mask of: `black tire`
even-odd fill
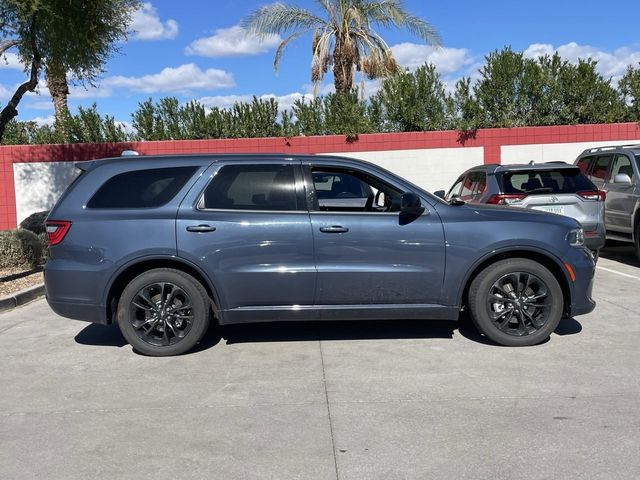
[[[170,356],[182,354],[190,350],[202,339],[208,328],[210,321],[210,299],[204,287],[193,277],[181,271],[167,268],[160,268],[147,271],[133,279],[124,290],[118,302],[117,319],[119,327],[124,337],[135,350],[148,356]]]
[[[526,346],[535,345],[545,341],[556,328],[562,317],[564,305],[563,293],[557,279],[546,267],[530,259],[515,258],[498,261],[481,271],[471,283],[468,300],[473,322],[480,332],[499,345],[508,346]]]

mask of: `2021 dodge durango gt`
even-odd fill
[[[333,157],[269,155],[117,157],[80,163],[81,174],[65,192],[46,220],[50,247],[45,273],[47,299],[54,312],[66,317],[103,324],[117,323],[127,341],[139,352],[154,356],[175,355],[188,351],[203,337],[211,320],[223,324],[293,320],[456,319],[465,307],[480,332],[496,343],[509,346],[533,345],[546,340],[563,317],[589,313],[595,306],[591,293],[595,265],[578,222],[563,216],[484,205],[452,205],[380,167],[357,160]]]

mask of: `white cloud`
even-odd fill
[[[131,27],[134,33],[134,39],[141,40],[151,40],[172,39],[176,37],[179,29],[178,24],[175,20],[171,19],[163,22],[159,17],[156,8],[149,2],[145,2],[133,15]]]
[[[557,48],[550,44],[532,44],[524,51],[524,55],[529,58],[535,58],[545,55],[553,55],[556,51],[565,59],[573,63],[577,63],[579,58],[585,59],[590,58],[599,62],[597,68],[600,73],[606,77],[612,77],[616,83],[624,73],[628,65],[637,65],[640,61],[640,50],[624,47],[609,51],[602,50],[588,45],[581,45],[575,42],[570,43],[559,46]]]
[[[12,92],[8,91],[10,90],[4,86],[5,85],[0,84],[0,99],[8,99],[12,96]]]
[[[200,98],[197,101],[207,108],[213,108],[215,107],[224,109],[232,107],[234,103],[243,102],[251,102],[254,95],[228,95],[226,96],[208,96]],[[280,111],[286,110],[290,110],[294,103],[298,100],[303,99],[306,101],[313,99],[313,95],[309,93],[302,93],[297,92],[280,96],[273,94],[265,94],[258,96],[259,99],[266,100],[272,98],[276,100]]]
[[[24,67],[23,63],[19,59],[18,55],[12,52],[6,52],[5,54],[0,56],[0,69],[13,69],[23,71]]]
[[[52,115],[45,117],[36,117],[25,121],[30,121],[34,122],[39,126],[44,126],[46,125],[51,126],[53,125],[55,121],[55,117]]]
[[[187,55],[197,55],[207,57],[218,57],[233,56],[254,55],[264,53],[271,49],[276,47],[283,39],[278,35],[268,35],[262,38],[252,34],[249,34],[241,27],[237,25],[229,28],[217,29],[213,36],[201,38],[194,41],[184,50]]]
[[[438,72],[444,75],[454,73],[473,62],[473,58],[468,49],[458,48],[436,47],[428,45],[405,42],[392,46],[391,49],[396,60],[402,66],[413,70],[426,63],[431,63],[435,65]]]
[[[25,104],[24,108],[28,109],[49,111],[54,109],[53,103],[49,100],[42,100],[40,101],[36,101],[29,103],[25,103]]]
[[[175,68],[167,67],[158,73],[137,77],[114,76],[106,78],[103,82],[104,87],[116,87],[129,89],[133,91],[147,93],[155,93],[159,92],[168,93],[174,92],[179,93],[185,93],[195,90],[209,90],[236,86],[233,75],[223,70],[213,69],[202,70],[192,62]]]

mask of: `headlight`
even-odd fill
[[[584,232],[582,228],[572,230],[567,234],[566,238],[570,245],[576,247],[580,247],[584,246]]]

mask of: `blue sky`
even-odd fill
[[[177,96],[182,102],[197,98],[209,106],[227,106],[235,100],[265,95],[277,96],[283,106],[313,91],[309,80],[310,38],[303,37],[287,49],[278,75],[272,69],[274,48],[279,39],[272,38],[262,42],[244,37],[237,24],[251,10],[270,2],[258,0],[221,1],[189,0],[152,0],[136,13],[130,37],[108,63],[97,88],[73,87],[70,99],[72,110],[79,105],[88,106],[96,102],[101,113],[113,115],[119,121],[128,122],[139,101],[150,97]],[[601,72],[616,81],[629,63],[640,63],[640,41],[637,25],[625,25],[624,20],[639,18],[640,3],[635,0],[618,0],[615,4],[588,0],[539,0],[535,2],[477,1],[438,2],[427,0],[405,0],[407,9],[432,23],[442,35],[443,48],[435,50],[404,31],[381,31],[400,63],[411,69],[429,60],[435,63],[449,86],[463,75],[474,76],[486,53],[509,45],[532,56],[557,50],[569,60],[590,56],[599,60]],[[19,107],[19,120],[51,121],[53,111],[44,80],[38,94],[25,97]],[[0,105],[25,77],[14,55],[10,53],[0,60]],[[313,9],[316,3],[312,0],[287,0],[292,4]],[[333,83],[329,74],[318,91],[328,91]],[[376,83],[367,83],[368,93],[375,91]]]

